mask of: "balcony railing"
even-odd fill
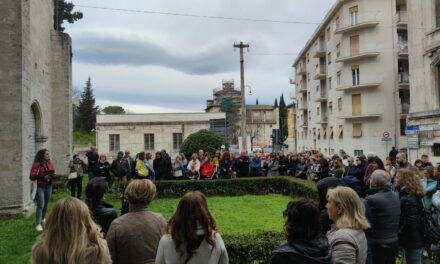
[[[406,11],[398,11],[396,14],[397,19],[397,23],[407,23],[408,21],[408,12]]]
[[[401,105],[401,114],[409,114],[410,108],[410,103],[408,102],[402,102]]]
[[[408,42],[399,42],[397,45],[398,53],[400,54],[404,53],[404,54],[406,53],[407,55],[408,51]]]
[[[398,80],[400,84],[408,84],[409,82],[409,72],[401,72],[399,73],[398,74]]]

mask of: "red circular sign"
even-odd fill
[[[383,135],[384,138],[388,138],[390,135],[390,133],[388,132],[384,132]]]

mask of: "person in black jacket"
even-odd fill
[[[163,158],[165,162],[165,166],[164,179],[168,179],[168,180],[173,178],[173,173],[171,157],[168,154],[165,149],[162,149],[161,152]]]
[[[103,199],[104,195],[108,188],[108,184],[104,177],[95,177],[87,184],[86,189],[86,202],[94,219],[97,224],[101,226],[101,231],[105,234],[108,230],[113,220],[117,218],[116,212],[112,205],[107,203]]]
[[[99,158],[98,150],[96,147],[92,147],[91,146],[90,151],[89,150],[86,154],[88,166],[88,177],[90,181],[95,175],[96,163],[98,162]]]
[[[284,152],[285,151],[280,150],[278,153],[278,161],[279,167],[278,172],[280,176],[286,176],[287,174],[288,167],[289,163],[288,159],[285,157]]]
[[[129,167],[126,159],[123,158],[124,153],[122,151],[118,151],[117,159],[113,160],[112,164],[111,165],[110,170],[114,176],[114,186],[113,184],[114,190],[114,194],[116,194],[121,190],[119,190],[121,182],[125,182],[127,179],[127,175],[129,172]]]
[[[398,238],[400,214],[400,201],[397,193],[392,192],[391,187],[391,177],[386,171],[378,169],[373,172],[370,179],[370,188],[367,193],[365,201],[366,215],[372,227],[366,231],[366,234],[369,246],[371,248],[372,262],[380,264],[395,263],[398,249]]]
[[[287,241],[274,250],[270,260],[270,264],[288,264],[292,263],[311,264],[331,264],[331,251],[327,241],[320,236],[319,211],[313,201],[304,198],[296,201],[289,202],[286,209],[283,214],[285,220],[284,229],[286,232],[286,237]]]
[[[154,161],[153,162],[153,167],[155,174],[156,181],[157,180],[165,180],[167,177],[167,170],[166,161],[163,157],[161,152],[156,152]]]
[[[250,171],[250,159],[249,159],[247,151],[241,151],[241,153],[240,157],[237,158],[236,163],[237,168],[238,172],[238,177],[249,177]]]
[[[412,171],[408,169],[400,169],[397,173],[396,182],[396,186],[399,190],[401,211],[399,226],[399,244],[404,248],[406,261],[407,263],[416,264],[422,264],[422,253],[425,245],[420,226],[420,217],[422,216],[423,206],[420,200],[424,197],[425,193],[418,176]]]
[[[347,158],[348,166],[345,167],[345,170],[343,176],[354,176],[353,173],[355,173],[356,169],[356,165],[354,163],[354,159],[351,157],[349,157]]]
[[[327,177],[317,182],[317,186],[319,201],[320,218],[321,230],[321,234],[325,236],[326,233],[330,230],[333,223],[329,218],[328,213],[328,211],[326,207],[327,201],[327,193],[329,189],[334,188],[338,186],[343,186],[344,184],[342,179],[334,177]]]
[[[344,175],[347,176],[353,176],[357,178],[360,182],[363,182],[363,179],[367,165],[365,160],[365,156],[361,155],[363,156],[356,157],[355,160],[355,164],[356,164],[355,168],[351,169],[350,171],[351,175]]]
[[[230,179],[232,176],[232,172],[233,168],[232,167],[233,165],[231,161],[230,153],[227,150],[223,155],[220,161],[219,166],[219,173],[220,179]]]
[[[96,161],[94,172],[94,177],[104,177],[109,185],[109,187],[111,182],[110,171],[110,165],[108,161],[107,162],[107,157],[105,154],[101,154],[99,157],[99,159],[97,163]]]
[[[294,155],[290,155],[288,161],[288,175],[291,176],[295,176],[296,174],[296,169],[298,162],[299,164],[298,155],[296,154],[292,154]]]

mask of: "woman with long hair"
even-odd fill
[[[184,171],[182,159],[182,157],[178,154],[177,156],[176,154],[175,160],[172,166],[173,172],[173,179],[175,180],[179,180],[183,179]]]
[[[345,170],[342,159],[338,157],[334,159],[334,167],[332,171],[333,176],[338,178],[342,178],[343,174],[344,174]]]
[[[270,264],[298,263],[305,264],[331,264],[331,252],[327,240],[320,235],[320,231],[319,210],[313,201],[308,199],[302,198],[288,203],[287,208],[283,213],[284,219],[284,227],[287,242],[280,245],[272,254]]]
[[[425,195],[425,190],[424,190],[417,173],[409,169],[401,169],[397,172],[396,181],[396,187],[398,188],[400,197],[401,211],[399,227],[399,243],[403,248],[405,252],[405,256],[407,264],[417,264],[422,263],[422,253],[425,245],[422,232],[420,226],[420,220],[423,210],[423,206],[421,200]]]
[[[219,169],[220,173],[219,175],[221,179],[230,179],[232,174],[232,164],[231,160],[230,153],[229,151],[225,151],[221,158],[219,166],[220,170]]]
[[[79,199],[72,197],[59,200],[55,205],[50,215],[47,220],[46,231],[32,249],[31,262],[35,264],[43,263],[52,264],[56,264],[60,263],[67,264],[76,264],[80,263],[91,264],[96,264],[112,263],[106,241],[101,236],[99,227],[95,224],[90,215],[88,207]]]
[[[145,152],[140,152],[138,155],[138,160],[137,160],[135,169],[136,175],[136,179],[147,179],[147,178],[149,175],[149,171],[144,161],[146,157],[146,156]]]
[[[224,264],[229,263],[228,255],[223,241],[216,228],[216,221],[209,211],[206,197],[199,191],[187,193],[182,197],[174,214],[168,222],[165,235],[160,240],[156,257],[156,264],[169,264],[173,263],[196,264]]]
[[[271,153],[269,159],[268,168],[268,172],[267,176],[279,176],[279,163],[278,161],[275,153]]]
[[[155,158],[153,162],[153,168],[155,172],[155,176],[156,180],[165,180],[167,176],[166,161],[164,158],[163,153],[161,152],[156,152],[155,154]]]
[[[30,180],[37,182],[37,187],[36,198],[37,202],[36,221],[36,230],[39,232],[43,231],[43,227],[42,224],[45,224],[45,216],[52,192],[52,184],[56,177],[53,164],[51,163],[50,158],[49,151],[46,149],[42,149],[37,152],[31,168],[30,175]]]
[[[332,263],[341,264],[365,264],[367,256],[367,242],[364,230],[370,227],[365,215],[365,211],[361,200],[355,191],[348,187],[339,186],[328,190],[327,199],[327,206],[329,218],[334,222],[331,230],[327,233],[327,237],[331,246],[332,256]]]
[[[110,165],[108,161],[107,162],[107,157],[105,154],[101,154],[99,157],[99,159],[95,166],[94,177],[104,177],[110,185],[111,180],[110,173]]]
[[[101,227],[102,232],[105,234],[108,230],[112,221],[117,218],[117,216],[114,206],[104,201],[104,196],[108,189],[108,184],[104,177],[96,177],[89,181],[86,187],[86,203],[89,208],[93,218],[97,224]]]

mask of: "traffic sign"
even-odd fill
[[[383,133],[383,138],[389,138],[390,137],[390,133],[386,131],[386,132]],[[384,140],[383,139],[383,141],[384,141]]]

